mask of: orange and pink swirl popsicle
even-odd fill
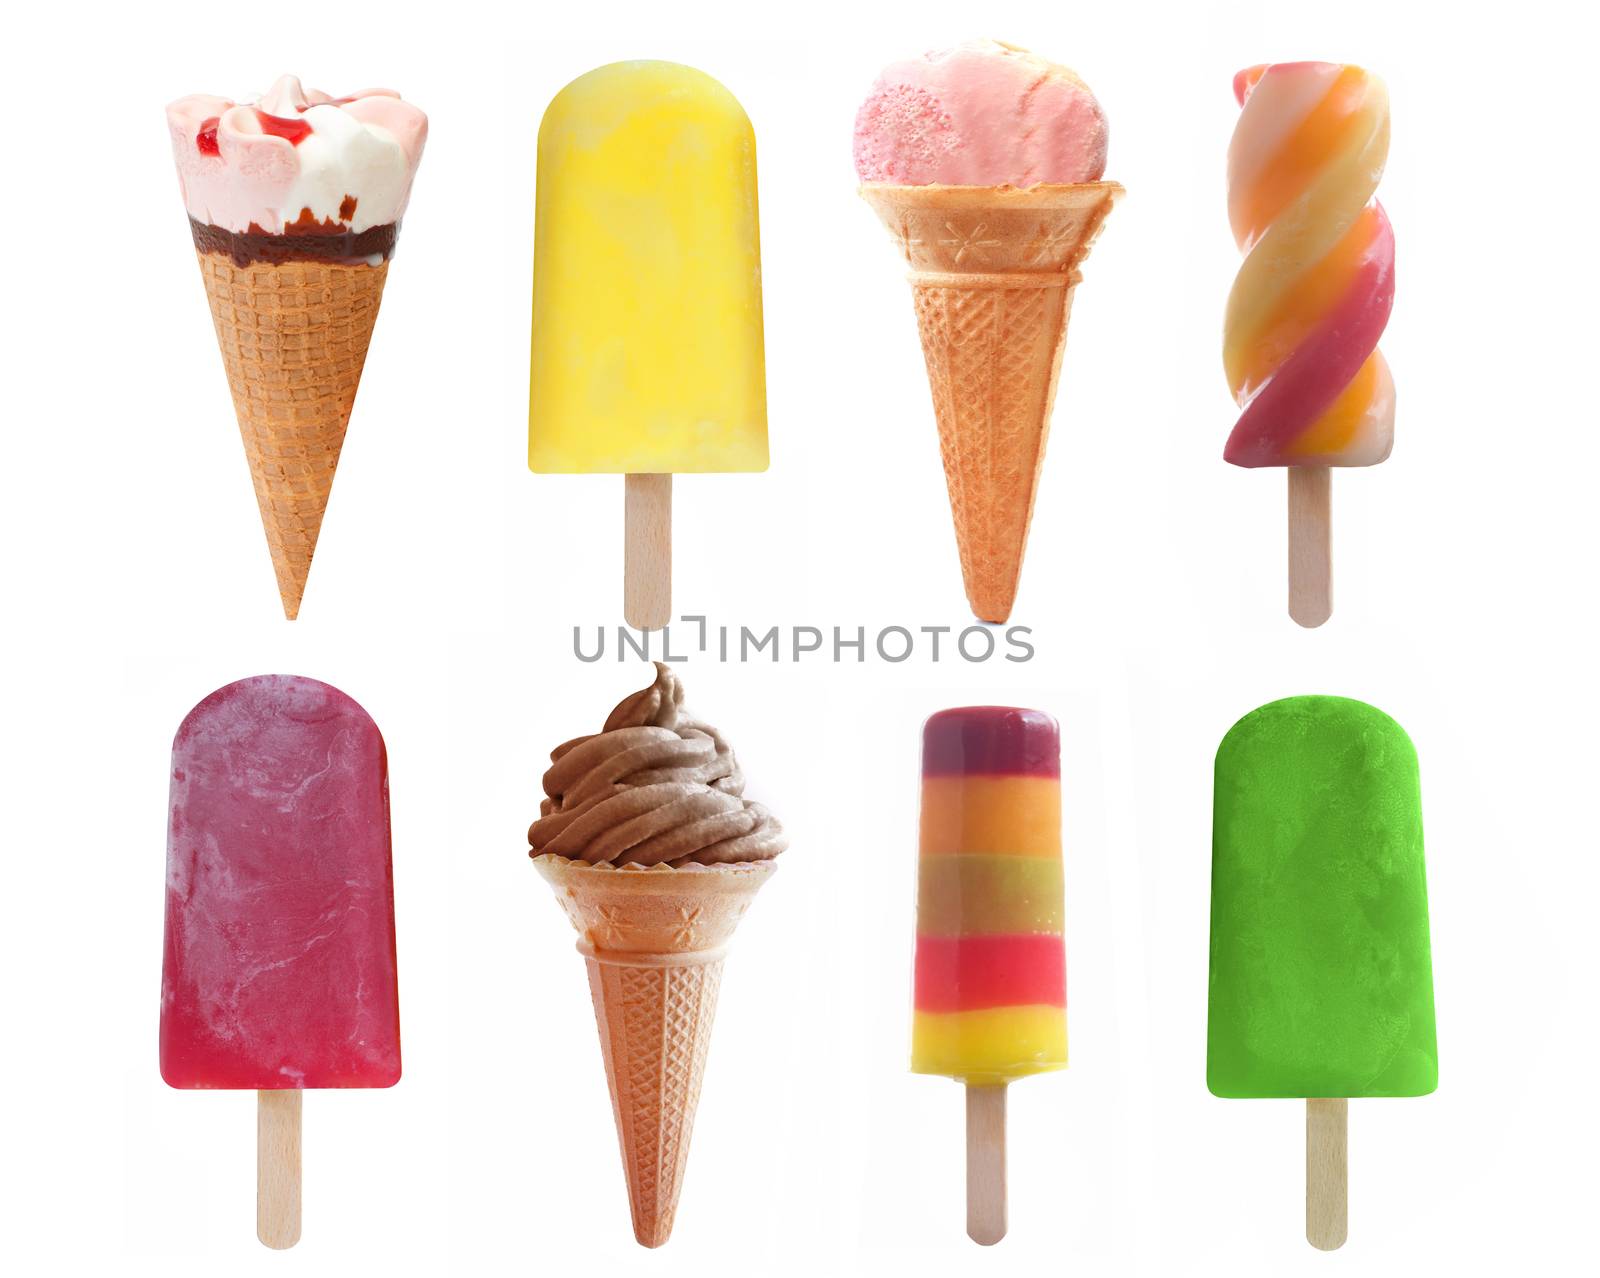
[[[952,1076],[968,1088],[968,1233],[976,1242],[995,1243],[1005,1232],[1004,1139],[1005,1087],[1018,1078],[1066,1067],[1067,1049],[1059,731],[1054,718],[1038,710],[985,706],[942,710],[927,721],[924,732],[912,1061],[913,1072]]]
[[[1390,124],[1387,92],[1379,79],[1359,67],[1317,62],[1260,65],[1238,73],[1233,86],[1242,109],[1229,150],[1228,195],[1232,233],[1245,257],[1228,301],[1223,355],[1229,384],[1241,411],[1225,447],[1224,459],[1240,467],[1290,467],[1291,615],[1305,625],[1319,625],[1332,611],[1328,552],[1328,467],[1377,465],[1391,453],[1395,408],[1394,385],[1378,345],[1394,301],[1394,235],[1383,209],[1373,198],[1387,158]]]

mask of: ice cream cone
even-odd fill
[[[931,388],[967,595],[974,613],[983,621],[1005,622],[1014,603],[1061,364],[1072,298],[1083,261],[1122,188],[1114,182],[1023,187],[864,184],[861,193],[896,239],[909,264],[916,313]]]
[[[227,254],[201,251],[198,256],[285,614],[291,620],[297,616],[385,283],[388,263],[374,265],[295,260],[239,266]]]
[[[578,947],[586,958],[592,998],[629,1191],[635,1237],[643,1246],[655,1248],[668,1240],[673,1226],[709,1045],[726,946],[756,893],[775,868],[772,861],[705,866],[612,868],[547,854],[534,858],[580,936]]]

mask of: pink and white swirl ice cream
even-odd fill
[[[1040,184],[1075,184],[1099,181],[1106,167],[1108,139],[1106,118],[1096,97],[1074,72],[1022,48],[982,38],[890,65],[881,73],[857,114],[854,132],[854,160],[860,182],[906,185],[1010,186],[1025,188]]]
[[[246,105],[210,95],[191,95],[168,105],[167,114],[180,184],[198,249],[227,252],[238,262],[305,259],[376,263],[390,257],[427,135],[427,116],[388,89],[371,89],[340,98],[304,88],[294,76],[283,76],[259,99]]]

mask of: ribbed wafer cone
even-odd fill
[[[285,613],[291,620],[297,616],[385,283],[388,263],[373,266],[304,261],[252,264],[241,268],[226,254],[199,252],[198,256]]]
[[[549,855],[534,858],[580,936],[578,948],[586,958],[591,992],[628,1186],[635,1238],[652,1249],[668,1241],[673,1227],[708,1050],[726,947],[756,893],[775,868],[772,861],[728,865],[615,869]]]
[[[1024,188],[865,184],[860,192],[892,233],[911,267],[910,279],[934,405],[967,595],[974,613],[984,621],[1003,622],[1009,617],[1017,589],[1064,348],[1073,290],[1080,279],[1080,267],[1122,188],[1114,182]]]

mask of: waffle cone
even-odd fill
[[[534,859],[580,936],[627,1181],[635,1236],[640,1244],[654,1248],[668,1241],[673,1227],[711,1035],[726,946],[755,895],[775,867],[772,861],[736,865],[614,869],[548,855]]]
[[[198,256],[284,610],[289,619],[297,617],[386,279],[387,262],[376,266],[300,261],[239,266],[226,254],[199,252]]]
[[[860,192],[892,233],[911,267],[910,280],[937,422],[966,591],[977,618],[1000,623],[1009,617],[1016,594],[1065,344],[1073,291],[1081,278],[1080,267],[1122,188],[1113,182],[1083,184],[993,187],[864,185]]]

